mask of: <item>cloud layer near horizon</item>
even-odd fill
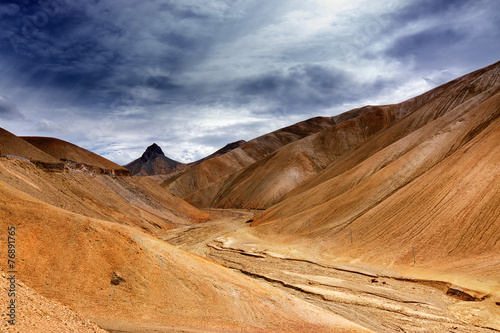
[[[168,0],[141,2],[129,0],[110,0],[75,2],[61,0],[21,1],[2,1],[0,6],[0,126],[18,135],[55,136],[75,143],[122,164],[137,158],[152,141],[158,143],[169,157],[186,162],[204,157],[229,142],[241,139],[247,140],[284,126],[318,115],[333,115],[368,104],[396,103],[421,93],[454,78],[497,61],[500,42],[500,2],[495,0],[348,1],[344,0],[273,1],[241,0]]]

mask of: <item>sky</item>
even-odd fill
[[[154,142],[161,146],[166,155],[181,162],[194,161],[210,154],[228,143],[252,138],[315,116],[332,116],[361,106],[397,103],[418,95],[450,80],[500,60],[500,0],[148,0],[92,0],[80,1],[58,0],[0,0],[0,127],[18,135],[56,137],[76,144],[123,165],[137,158]]]

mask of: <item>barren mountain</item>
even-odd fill
[[[392,106],[384,106],[380,107],[366,107],[354,110],[342,117],[334,118],[335,124],[321,131],[286,145],[256,162],[215,183],[209,185],[185,198],[189,202],[199,207],[242,208],[259,209],[267,208],[280,201],[284,195],[308,179],[322,170],[335,159],[356,147],[393,122],[395,118]]]
[[[323,180],[311,180],[317,173],[328,174],[333,177],[355,166],[372,155],[467,102],[478,103],[489,96],[481,94],[496,86],[498,79],[496,75],[498,65],[494,65],[446,84],[405,102],[396,105],[380,106],[371,106],[353,110],[338,117],[336,124],[317,133],[289,144],[260,160],[187,196],[186,200],[199,207],[242,208],[260,209],[269,207],[281,201],[286,194],[305,182],[303,188],[310,188]]]
[[[500,62],[463,77],[426,94],[396,106],[395,109],[405,115],[361,145],[336,159],[325,169],[310,180],[287,195],[283,201],[269,209],[253,223],[253,234],[261,238],[303,248],[330,259],[359,262],[368,265],[390,268],[417,276],[433,276],[492,293],[500,293],[497,276],[500,272],[500,232],[498,208],[499,169],[497,161],[500,157],[498,146],[500,127]]]
[[[218,150],[210,155],[204,158],[193,163],[191,163],[195,165],[205,161],[213,158],[218,157],[231,151],[241,146],[247,142],[244,140],[240,140],[235,142],[229,143],[222,148]]]
[[[142,176],[148,176],[166,174],[171,173],[177,170],[181,169],[187,165],[176,161],[169,158],[165,155],[160,147],[155,143],[148,147],[141,157],[124,166],[126,168],[130,171],[131,175]]]
[[[219,184],[223,179],[244,168],[258,161],[282,147],[290,143],[313,134],[334,124],[332,118],[320,117],[316,117],[276,131],[262,136],[245,143],[233,150],[220,156],[204,161],[190,168],[178,175],[162,183],[162,185],[177,195],[183,198],[188,196],[204,188],[214,184]]]
[[[59,302],[109,330],[132,332],[197,330],[207,332],[235,331],[242,332],[302,332],[307,327],[320,332],[368,332],[364,328],[337,315],[324,310],[265,283],[257,281],[204,258],[180,250],[159,239],[168,229],[181,226],[189,227],[206,220],[209,216],[173,195],[148,178],[99,175],[71,171],[54,173],[46,172],[28,160],[1,158],[0,163],[0,225],[4,228],[16,226],[16,277],[45,298]],[[58,322],[51,325],[30,314],[31,309],[36,307],[37,298],[23,299],[22,325],[40,324],[31,331],[58,330]],[[73,323],[66,319],[70,310],[55,307],[49,316],[68,325],[67,331],[71,331]],[[7,244],[7,233],[2,233],[0,239],[1,244]],[[8,253],[4,250],[0,255],[1,261],[6,263]],[[22,326],[6,328],[12,330]]]
[[[91,172],[108,174],[127,175],[129,174],[128,170],[94,153],[68,142],[56,138],[40,137],[20,137],[34,146],[55,158],[65,163],[67,167],[76,170],[80,170],[84,172]]]
[[[154,144],[148,147],[143,155],[139,158],[124,166],[126,168],[130,171],[132,176],[153,176],[151,178],[157,181],[162,182],[189,168],[199,164],[210,159],[218,157],[227,153],[239,147],[245,143],[244,139],[226,145],[212,154],[200,160],[186,164],[181,163],[166,157],[161,149],[158,145]]]

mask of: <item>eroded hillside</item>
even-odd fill
[[[57,300],[96,322],[102,327],[114,330],[141,331],[148,329],[167,329],[180,331],[185,328],[209,331],[272,332],[302,332],[306,328],[321,332],[366,332],[362,327],[265,284],[244,276],[204,258],[178,249],[134,227],[84,216],[40,201],[7,184],[2,184],[0,188],[1,196],[0,223],[3,230],[12,225],[16,227],[18,260],[17,277],[46,297]],[[1,262],[8,262],[4,250],[0,255]],[[0,239],[5,244],[7,240],[5,232]]]
[[[372,106],[354,110],[336,117],[335,125],[287,145],[248,166],[214,182],[186,197],[186,200],[199,207],[242,208],[265,209],[279,202],[292,190],[301,191],[314,187],[328,178],[333,178],[355,167],[374,154],[416,132],[423,127],[437,119],[443,118],[440,123],[436,122],[434,126],[435,131],[452,121],[462,113],[467,113],[470,108],[484,102],[495,93],[500,79],[498,63],[460,78],[400,104],[385,106]],[[414,135],[408,147],[419,144],[424,138]],[[449,113],[453,114],[449,117],[444,116]]]
[[[499,158],[498,143],[500,128],[500,64],[495,65],[455,81],[447,95],[443,91],[421,107],[397,121],[362,145],[336,160],[308,182],[288,194],[283,201],[256,217],[252,234],[261,238],[299,247],[332,260],[354,261],[423,276],[437,276],[474,287],[479,285],[493,293],[498,293],[499,234],[500,222],[496,213],[499,169],[496,162]]]

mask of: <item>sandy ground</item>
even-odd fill
[[[0,332],[17,333],[37,332],[42,333],[105,333],[105,331],[99,328],[96,324],[91,322],[67,307],[43,297],[27,286],[23,282],[16,281],[15,288],[11,288],[11,283],[7,279],[13,275],[0,270],[0,304],[7,304],[14,298],[16,307],[15,312],[14,325],[9,324],[8,320],[13,320],[2,309],[1,316]],[[8,291],[15,290],[15,297],[10,297]]]
[[[255,239],[244,238],[250,228],[246,221],[259,213],[243,210],[218,210],[220,218],[212,222],[168,231],[164,239],[178,247],[209,258],[255,279],[281,289],[308,302],[347,319],[376,332],[492,332],[500,330],[499,320],[500,306],[496,304],[500,300],[494,296],[463,289],[445,281],[413,279],[372,267],[334,264],[305,253],[297,253],[294,249],[276,244],[269,250],[269,244],[260,243]]]

